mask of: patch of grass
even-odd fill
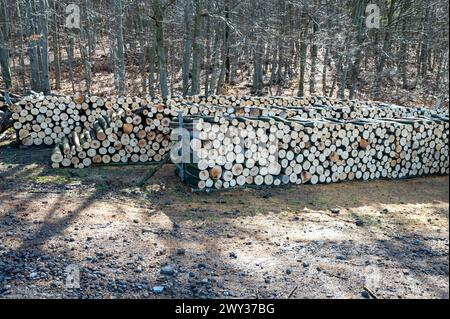
[[[42,184],[56,184],[60,185],[69,183],[71,181],[70,180],[67,176],[61,175],[52,176],[46,175],[40,175],[42,176],[38,176],[33,180],[37,183]]]
[[[289,219],[290,215],[290,213],[286,211],[281,211],[281,212],[277,214],[277,217],[280,219],[285,220]]]
[[[22,179],[35,181],[37,177],[41,175],[44,171],[43,167],[34,164],[31,165],[23,167],[20,171],[16,172],[13,176],[16,178]]]
[[[217,217],[216,213],[212,212],[210,214],[209,212],[206,216],[206,220],[209,222],[216,222],[218,219],[218,215]]]
[[[217,216],[214,215],[214,213],[203,214],[191,211],[185,211],[183,215],[184,218],[193,221],[201,221],[216,222],[217,220]]]
[[[83,170],[71,169],[69,170],[64,173],[72,176],[75,177],[83,178],[87,176],[87,172]]]
[[[445,219],[449,220],[449,210],[447,209],[435,209],[436,213],[440,215],[440,216],[445,218]]]
[[[44,169],[43,167],[39,167],[36,172],[34,172],[31,177],[34,182],[41,184],[58,184],[56,185],[68,184],[71,182],[77,182],[78,180],[70,171],[69,169],[54,169],[50,168]],[[39,172],[38,174],[35,173]]]
[[[0,143],[0,147],[12,144],[12,143],[16,141],[15,140],[14,138],[9,137],[9,138],[1,142]],[[8,129],[7,128],[6,132],[11,135],[14,133],[14,128],[12,127]]]
[[[172,195],[170,198],[178,205],[185,205],[187,206],[193,202],[192,197],[180,195],[178,194],[172,194]]]
[[[363,222],[363,226],[377,227],[381,226],[379,221],[377,217],[372,215],[361,213],[354,212],[350,212],[349,215],[355,222],[358,221],[358,220]]]
[[[255,197],[251,195],[247,197],[246,195],[236,194],[232,194],[232,196],[230,196],[222,198],[226,203],[226,204],[231,206],[234,207],[243,208],[247,208],[251,206],[254,207],[261,204],[261,203],[256,202]],[[213,202],[217,199],[212,199]]]
[[[5,147],[9,145],[14,141],[10,140],[6,140],[1,142],[0,143],[0,147]]]
[[[187,219],[192,220],[196,217],[195,216],[192,212],[187,211],[189,212],[185,212],[184,215],[184,217]]]
[[[104,183],[97,183],[96,182],[95,187],[97,191],[98,192],[103,193],[109,191],[109,187],[108,184]]]
[[[311,205],[303,200],[293,199],[292,199],[288,201],[290,202],[289,203],[292,205],[293,205],[299,206],[304,205],[304,206]]]
[[[398,226],[407,227],[412,227],[421,226],[422,223],[412,215],[408,214],[404,214],[397,212],[398,213],[393,213],[391,216],[390,223]]]

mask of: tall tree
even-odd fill
[[[5,37],[3,33],[3,30],[0,30],[0,63],[2,74],[3,79],[5,84],[5,91],[8,92],[12,85],[11,72],[10,73],[9,59],[8,46],[5,40]]]
[[[116,19],[116,37],[117,49],[118,69],[119,91],[119,95],[125,95],[125,55],[124,50],[123,27],[123,7],[122,0],[114,0],[115,15]]]
[[[190,0],[184,0],[184,46],[183,55],[182,74],[183,96],[187,96],[189,89],[189,74],[191,55],[191,45],[192,47],[191,38],[191,27],[190,7],[191,5]]]
[[[305,75],[307,60],[307,47],[308,31],[309,25],[308,8],[306,4],[305,4],[302,9],[301,25],[302,29],[300,32],[300,50],[299,48],[300,54],[300,74],[299,78],[298,91],[297,96],[304,96],[305,94],[304,86],[305,80]]]
[[[202,35],[203,9],[201,0],[194,0],[195,8],[194,28],[193,33],[193,59],[192,76],[192,80],[191,95],[196,95],[200,93],[200,77],[202,62],[202,44],[201,46]]]
[[[257,42],[255,49],[254,65],[253,86],[253,94],[259,96],[263,95],[263,87],[264,89],[263,78],[262,61],[263,57],[262,48],[262,41],[258,37]]]
[[[40,91],[39,69],[38,62],[38,55],[37,40],[38,36],[34,32],[35,27],[34,26],[34,20],[32,14],[32,7],[31,0],[25,0],[25,17],[27,33],[28,48],[31,70],[31,88],[36,91]]]
[[[365,18],[364,14],[365,10],[365,0],[356,0],[355,19],[354,17],[356,29],[356,47],[355,60],[353,64],[352,73],[352,82],[349,95],[349,99],[353,99],[356,91],[359,80],[360,72],[360,66],[362,57],[362,53],[364,38],[364,24]],[[394,0],[391,2],[395,2]]]
[[[40,23],[41,35],[40,40],[42,51],[41,55],[42,57],[42,65],[43,89],[45,95],[50,95],[51,91],[49,75],[48,44],[48,20],[47,22],[48,13],[47,0],[39,0],[40,8]]]
[[[230,74],[230,25],[229,27],[230,21],[230,0],[223,0],[224,15],[223,22],[223,40],[222,61],[221,66],[220,73],[217,86],[217,94],[221,94],[225,92],[223,91],[225,84],[229,84]]]
[[[158,68],[160,83],[161,91],[161,95],[165,98],[169,97],[169,92],[167,76],[166,59],[165,47],[164,42],[165,42],[164,35],[164,8],[163,8],[160,0],[152,0],[155,24],[155,35],[157,48],[158,58]]]
[[[8,52],[3,51],[3,63],[8,55],[11,80],[22,87],[49,93],[51,84],[57,93],[65,92],[64,84],[71,83],[73,91],[83,91],[89,94],[115,94],[187,95],[219,93],[224,94],[236,84],[239,93],[266,92],[263,79],[268,75],[269,94],[316,94],[320,90],[323,95],[356,97],[360,94],[372,98],[389,98],[387,88],[394,87],[392,96],[404,96],[406,90],[414,90],[422,96],[425,91],[448,96],[448,0],[381,0],[376,2],[380,7],[381,23],[380,28],[366,27],[365,20],[377,15],[366,11],[371,2],[366,0],[339,1],[305,0],[242,1],[232,0],[121,0],[102,1],[84,0],[75,1],[79,6],[69,6],[73,12],[65,12],[69,0],[0,0],[1,8],[3,40]],[[106,83],[101,92],[92,92],[92,72],[97,74],[110,72],[113,77],[102,77]],[[77,8],[81,8],[81,25],[65,28],[62,23],[77,16]],[[134,79],[140,80],[139,85],[127,86]],[[107,60],[100,56],[100,46]]]
[[[314,94],[316,91],[315,87],[316,83],[315,78],[316,74],[317,62],[319,46],[318,41],[319,43],[319,26],[318,15],[313,13],[312,17],[313,33],[312,31],[311,40],[312,44],[311,45],[311,66],[310,75],[309,88],[310,94]]]
[[[53,4],[53,8],[51,26],[52,47],[53,55],[53,60],[55,72],[54,71],[55,77],[55,88],[60,90],[61,86],[61,65],[60,42],[60,34],[59,36],[60,28],[60,24],[61,22],[59,18],[59,14],[56,1]]]

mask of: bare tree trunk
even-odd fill
[[[364,23],[365,15],[364,17],[365,7],[365,0],[357,0],[356,9],[355,19],[357,30],[357,43],[356,56],[355,61],[353,65],[352,83],[349,96],[350,99],[353,99],[356,91],[359,80],[361,59],[362,55],[362,47],[364,39]],[[391,1],[394,2],[396,1]]]
[[[286,71],[288,67],[285,68],[285,72],[283,75],[283,66],[285,58],[283,53],[284,53],[283,48],[279,42],[278,44],[278,62],[276,65],[276,83],[278,88],[277,90],[277,94],[281,94],[283,86],[284,86],[285,82],[285,76],[287,76]]]
[[[51,90],[49,76],[49,72],[48,49],[48,34],[47,11],[47,5],[46,0],[40,0],[40,20],[42,36],[41,35],[42,58],[42,71],[43,75],[44,95],[51,95]]]
[[[344,65],[341,65],[340,76],[338,96],[341,100],[345,98],[345,91],[347,84],[347,80],[348,70],[350,69],[351,57],[351,53],[349,49],[347,49],[346,58]]]
[[[263,80],[262,59],[263,54],[262,52],[262,48],[261,39],[258,39],[257,42],[255,50],[254,65],[253,86],[253,91],[252,93],[258,96],[264,95],[263,94]]]
[[[16,6],[19,28],[18,26],[19,32],[19,61],[21,68],[21,74],[22,90],[25,90],[26,86],[25,71],[25,47],[23,39],[24,39],[24,27],[22,19],[22,15],[21,10],[19,4],[19,0],[16,0]]]
[[[138,18],[138,28],[139,38],[140,60],[140,64],[141,86],[141,92],[145,95],[147,91],[148,86],[147,85],[146,64],[147,60],[147,54],[148,50],[146,40],[146,26],[144,14],[141,12],[141,8],[139,2],[136,7]]]
[[[305,26],[305,30],[303,30],[301,39],[300,40],[300,74],[298,90],[298,96],[304,96],[305,94],[304,90],[305,74],[307,59],[307,32],[308,26]]]
[[[422,77],[422,78],[426,78],[428,73],[428,53],[429,48],[428,41],[428,33],[429,15],[429,9],[427,9],[425,13],[424,20],[424,30],[422,34],[422,38],[420,52],[421,52],[420,57],[421,72],[420,73]]]
[[[211,20],[209,16],[207,16],[206,21],[206,59],[207,63],[206,61],[205,75],[204,73],[205,81],[204,79],[205,85],[204,90],[204,94],[207,98],[209,95],[209,79],[211,71],[211,59],[211,33],[210,29],[211,25]]]
[[[154,13],[156,38],[158,57],[158,67],[159,77],[161,89],[161,94],[163,98],[167,98],[169,95],[169,91],[167,77],[166,59],[164,43],[163,13],[163,9],[161,5],[160,0],[153,0],[153,9]]]
[[[0,63],[2,74],[3,80],[5,84],[5,91],[8,92],[12,85],[11,74],[10,72],[9,61],[8,47],[2,30],[0,30]]]
[[[53,12],[52,35],[52,42],[53,60],[55,71],[55,88],[60,90],[61,86],[61,66],[59,38],[59,25],[60,21],[59,20],[57,11],[56,2],[53,2]]]
[[[29,45],[28,47],[29,55],[31,70],[31,86],[32,90],[36,91],[40,91],[39,78],[38,60],[37,47],[36,40],[34,34],[34,30],[32,14],[32,9],[31,0],[25,0],[25,20],[27,24],[27,33]]]
[[[228,22],[229,24],[229,18],[230,14],[229,7],[229,0],[224,0],[224,11],[225,15],[224,28],[223,42],[222,61],[220,73],[216,91],[216,94],[220,94],[224,93],[223,91],[225,84],[229,84],[230,72],[230,52],[229,45],[230,32]]]
[[[310,73],[309,88],[310,94],[314,94],[316,92],[315,85],[315,80],[317,63],[318,49],[318,41],[319,25],[317,19],[318,19],[317,15],[313,15],[313,32],[312,36],[311,57],[311,68]]]
[[[225,42],[226,44],[225,49],[226,47],[225,54],[225,84],[229,85],[230,83],[231,71],[231,65],[230,44],[230,29],[229,25],[230,15],[230,5],[229,0],[224,0],[224,5],[225,19],[227,23],[225,25]]]
[[[123,36],[123,7],[122,0],[114,0],[114,4],[116,19],[115,18],[116,26],[116,33],[117,53],[118,65],[119,95],[125,95],[125,58]]]
[[[149,47],[149,82],[148,80],[149,92],[150,96],[154,97],[155,95],[154,85],[155,81],[155,48],[152,43]]]
[[[278,79],[277,79],[280,73],[279,70],[277,55],[278,49],[278,41],[275,41],[272,46],[272,50],[271,69],[271,75],[269,81],[269,91],[272,92],[272,85],[277,84],[278,84]]]
[[[86,30],[86,35],[88,43],[88,54],[90,62],[92,60],[92,56],[95,50],[95,29],[94,22],[92,18],[92,13],[93,9],[92,4],[92,0],[85,0],[86,19],[87,23]]]
[[[391,53],[391,36],[392,22],[394,18],[396,3],[397,0],[391,0],[387,20],[387,26],[385,29],[385,36],[383,44],[383,49],[380,55],[379,64],[377,69],[376,78],[376,84],[375,82],[376,87],[377,95],[380,91],[383,76],[384,68],[386,61],[386,57],[390,57]]]
[[[338,77],[340,76],[339,72],[340,68],[339,66],[341,65],[342,61],[342,55],[340,55],[338,59],[335,75],[333,79],[333,82],[330,90],[328,95],[329,97],[333,97],[334,96],[334,92],[338,81]]]
[[[71,35],[69,35],[68,39],[68,43],[66,46],[66,50],[68,58],[69,74],[70,79],[72,88],[73,95],[74,94],[76,93],[74,81],[73,62],[74,42],[74,37]]]
[[[193,47],[193,57],[192,78],[191,95],[196,95],[200,93],[200,76],[202,61],[202,57],[201,50],[202,52],[201,44],[199,43],[202,36],[202,4],[201,0],[194,0],[195,7],[195,11],[196,11],[194,20]]]
[[[438,67],[435,82],[434,95],[438,96],[438,97],[442,94],[441,89],[441,79],[443,71],[443,67],[444,57],[442,54],[438,59],[439,60],[438,65]]]
[[[219,41],[220,41],[219,37],[219,33],[217,30],[214,44],[213,48],[214,56],[212,66],[211,77],[210,92],[216,92],[217,80],[217,72],[219,56]]]
[[[8,51],[9,46],[7,40],[9,36],[9,32],[6,28],[2,26],[0,30],[0,69],[2,73],[2,76],[5,87],[4,86],[5,92],[5,99],[9,99],[9,91],[12,86],[12,81],[10,68],[9,49]],[[6,27],[8,25],[6,22],[10,19],[8,17],[9,13],[7,11],[6,4],[4,1],[1,6],[4,6],[4,12],[3,10],[4,19],[0,19],[0,23],[1,22],[5,21]],[[5,101],[9,104],[10,100]]]
[[[184,0],[184,28],[185,26],[184,35],[184,40],[183,59],[182,70],[183,92],[183,96],[187,96],[189,89],[189,71],[190,67],[191,49],[191,41],[190,18],[190,0]]]
[[[327,43],[325,51],[324,59],[323,63],[322,78],[322,91],[324,96],[327,96],[327,71],[329,60],[330,49],[330,45],[331,44]]]
[[[408,47],[406,41],[407,41],[405,36],[406,30],[406,24],[405,20],[402,24],[402,37],[400,45],[399,53],[399,57],[400,61],[399,60],[400,67],[399,65],[402,82],[402,88],[405,89],[408,87],[407,71],[408,55]]]
[[[168,82],[170,86],[170,95],[174,96],[175,94],[175,81],[177,69],[177,67],[174,62],[173,64],[167,64],[167,68],[169,76]],[[172,48],[170,47],[168,47],[167,51],[166,56],[172,56]]]
[[[114,35],[114,25],[109,24],[108,27],[108,32],[109,54],[109,67],[112,73],[113,77],[114,86],[117,90],[118,87],[117,74],[117,55],[116,50],[117,52],[116,38]],[[114,14],[110,14],[110,19],[113,20],[114,18]]]
[[[90,64],[88,58],[88,52],[84,27],[82,27],[80,31],[80,49],[84,72],[85,87],[85,91],[89,96],[91,93],[91,69]]]

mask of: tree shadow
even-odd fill
[[[163,297],[181,298],[287,298],[292,293],[292,298],[360,298],[363,290],[369,288],[379,298],[416,298],[422,293],[427,293],[435,298],[448,298],[448,288],[441,285],[448,280],[448,250],[433,247],[433,240],[443,240],[413,232],[405,232],[385,240],[372,236],[369,227],[361,240],[361,231],[355,240],[326,239],[293,241],[277,243],[282,237],[271,238],[267,243],[267,234],[254,233],[246,227],[234,224],[232,228],[218,226],[222,221],[199,228],[201,235],[195,244],[196,251],[189,250],[189,257],[179,256],[175,251],[168,255],[163,264],[174,265],[180,273],[176,276],[159,276],[159,284],[167,285],[168,289]],[[178,247],[190,246],[193,237],[171,233],[160,239],[168,242],[167,246]],[[222,246],[217,243],[241,241],[244,236],[246,241],[254,243],[249,246],[243,244],[235,245],[235,251],[224,251]],[[182,226],[184,233],[196,231],[195,227]],[[240,235],[232,238],[228,237],[230,231]],[[193,275],[186,275],[186,267]],[[289,275],[286,275],[285,269],[289,269]],[[416,282],[420,283],[420,289],[416,286]]]
[[[387,205],[448,203],[448,178],[434,177],[404,181],[390,181],[356,182],[331,185],[303,185],[284,188],[236,190],[212,193],[191,193],[174,174],[173,165],[166,165],[149,181],[160,188],[156,190],[139,190],[136,185],[149,167],[94,167],[82,170],[66,169],[55,170],[43,165],[47,160],[50,149],[38,149],[29,156],[29,151],[16,149],[9,154],[0,153],[0,192],[0,202],[14,202],[15,211],[0,218],[0,229],[7,231],[32,226],[21,224],[15,225],[11,217],[20,218],[21,212],[32,210],[35,202],[45,200],[48,193],[55,193],[55,202],[45,208],[44,218],[31,233],[6,254],[5,264],[21,258],[21,266],[17,269],[0,269],[4,273],[13,277],[25,271],[27,262],[36,263],[38,255],[47,255],[51,259],[58,259],[57,253],[49,252],[44,246],[52,239],[62,234],[87,210],[98,201],[105,201],[111,196],[111,202],[126,213],[132,202],[142,206],[143,221],[147,222],[158,213],[164,215],[171,224],[171,228],[157,234],[158,245],[172,249],[167,254],[159,259],[158,264],[176,264],[178,271],[189,258],[178,253],[176,248],[191,245],[196,248],[189,257],[194,267],[195,277],[189,277],[189,269],[184,269],[180,276],[167,278],[158,275],[159,267],[153,270],[156,274],[155,283],[171,283],[171,288],[162,297],[194,297],[201,298],[224,297],[223,293],[228,287],[227,281],[210,274],[217,271],[230,274],[230,279],[242,286],[242,292],[226,297],[287,297],[289,291],[283,291],[264,282],[265,270],[256,269],[260,266],[239,262],[239,252],[237,260],[221,249],[219,242],[230,240],[228,226],[233,226],[235,232],[255,243],[264,242],[268,236],[266,228],[257,234],[243,226],[237,226],[234,222],[257,214],[281,217],[287,212],[324,212],[335,207],[352,210],[368,206],[381,210]],[[300,290],[292,295],[297,298],[319,295],[320,284],[330,291],[330,295],[340,293],[333,285],[344,285],[343,292],[350,294],[361,288],[360,281],[346,280],[342,278],[354,278],[364,267],[364,255],[369,254],[375,258],[374,249],[382,256],[388,256],[399,269],[409,268],[417,279],[424,282],[444,296],[449,292],[435,286],[429,279],[442,276],[442,267],[430,271],[427,265],[418,264],[415,259],[425,254],[425,260],[433,266],[448,265],[448,248],[446,256],[434,247],[420,233],[406,232],[399,237],[383,241],[371,236],[368,228],[366,245],[350,241],[326,240],[295,242],[289,250],[281,244],[277,249],[281,254],[262,256],[290,263],[295,275],[279,287],[294,287],[307,280],[318,290]],[[294,252],[307,254],[320,265],[322,251],[328,250],[347,259],[333,262],[328,270],[320,272],[314,267],[304,268],[301,263],[297,263]],[[61,217],[56,213],[70,196],[72,189],[77,198],[75,207]],[[353,272],[345,269],[340,273],[338,268],[354,258],[361,266],[352,266]],[[77,258],[67,249],[65,257],[69,261]],[[136,241],[123,244],[132,252]],[[281,278],[285,269],[277,269],[272,272]],[[408,245],[415,248],[404,253],[404,245]],[[137,226],[130,231],[141,232],[143,226]],[[422,247],[410,242],[418,239],[422,243]],[[154,231],[156,226],[151,225],[144,226]],[[247,246],[243,250],[253,250],[252,246]],[[387,280],[395,278],[391,272]],[[448,219],[448,210],[442,214]],[[12,194],[18,194],[17,198],[11,198]]]

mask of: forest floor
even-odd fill
[[[0,298],[315,298],[370,298],[369,291],[378,298],[449,298],[449,176],[392,181],[354,182],[330,185],[305,185],[265,190],[234,190],[218,193],[192,193],[175,177],[173,165],[166,165],[153,177],[145,191],[135,187],[149,166],[97,167],[82,170],[64,169],[53,170],[48,165],[49,149],[28,149],[17,146],[0,146]],[[66,272],[70,269],[80,269],[80,288],[69,288],[66,284]]]

